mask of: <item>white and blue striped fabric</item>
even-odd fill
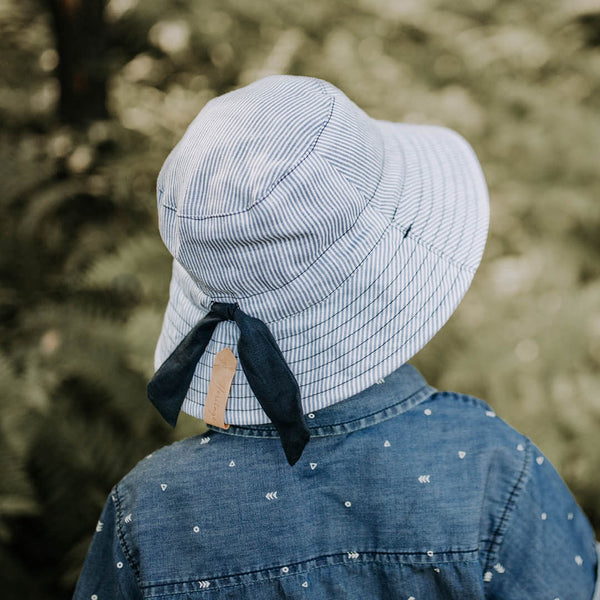
[[[304,413],[310,413],[355,395],[390,374],[422,348],[450,317],[468,288],[484,251],[489,219],[488,192],[481,169],[471,146],[458,134],[444,127],[386,122],[370,118],[334,86],[322,80],[296,76],[270,76],[209,101],[164,162],[157,181],[159,227],[162,238],[174,258],[169,300],[155,354],[155,368],[159,367],[195,324],[208,313],[212,301],[237,302],[244,312],[265,321],[299,384]],[[234,321],[220,322],[198,366],[181,410],[201,419],[216,352],[229,346],[237,357],[239,331]],[[269,423],[238,362],[225,414],[225,422],[234,425]]]

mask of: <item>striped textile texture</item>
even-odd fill
[[[372,119],[332,84],[316,78],[293,76],[270,76],[211,100],[202,109],[164,163],[157,180],[159,228],[164,243],[174,258],[169,299],[155,353],[155,368],[159,367],[197,322],[208,313],[212,301],[237,303],[244,312],[265,321],[300,386],[303,412],[308,414],[354,395],[383,379],[417,353],[447,321],[468,289],[483,254],[489,222],[488,193],[482,170],[470,145],[457,133],[441,126],[405,124]],[[237,355],[238,328],[232,320],[219,323],[198,366],[181,410],[201,419],[215,355],[227,346]],[[236,425],[269,423],[238,363],[226,409],[225,422]]]

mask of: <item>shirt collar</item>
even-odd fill
[[[379,382],[349,398],[307,415],[306,422],[312,436],[319,437],[347,433],[367,427],[400,414],[421,403],[438,390],[428,384],[416,368],[406,363]],[[230,435],[239,435],[251,437],[280,437],[274,425],[269,423],[254,425],[231,425],[227,430],[207,424],[208,429]]]

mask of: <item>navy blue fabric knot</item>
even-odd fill
[[[226,303],[214,302],[211,306],[211,311],[213,312],[223,320],[235,320],[235,312],[239,307],[237,303]]]
[[[174,427],[193,377],[197,364],[204,352],[218,323],[227,320],[235,321],[240,330],[238,345],[239,359],[249,384],[263,409],[278,431],[286,457],[291,466],[297,462],[310,438],[310,433],[304,420],[298,384],[269,329],[264,322],[243,312],[236,303],[213,302],[209,313],[191,330],[160,367],[147,385],[148,397],[166,421]]]

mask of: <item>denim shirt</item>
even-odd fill
[[[406,364],[379,383],[346,400],[306,416],[312,436],[299,462],[290,468],[273,425],[231,426],[227,431],[213,427],[207,433],[168,445],[140,461],[111,491],[101,515],[74,594],[75,600],[103,600],[157,598],[162,600],[285,599],[429,600],[442,599],[588,600],[600,598],[597,551],[593,529],[555,469],[530,440],[510,427],[479,399],[430,387],[415,368]]]

